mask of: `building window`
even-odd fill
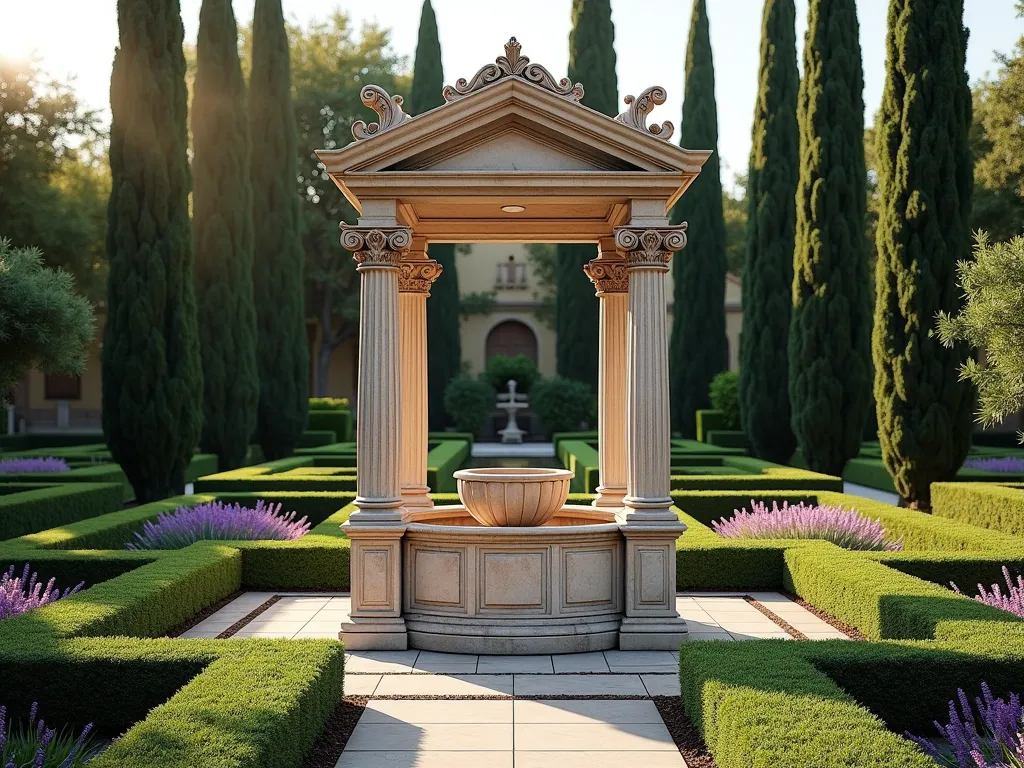
[[[81,377],[72,375],[60,374],[45,374],[44,381],[44,398],[50,400],[81,400]]]
[[[495,289],[512,290],[527,289],[527,266],[525,262],[516,262],[514,255],[510,254],[506,262],[501,262],[497,264],[497,271],[495,285]]]

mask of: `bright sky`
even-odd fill
[[[117,39],[116,0],[0,0],[0,52],[19,55],[35,50],[44,68],[56,76],[75,75],[80,96],[89,106],[107,107],[111,62]],[[546,66],[557,77],[564,76],[567,68],[571,0],[520,0],[504,3],[475,0],[432,0],[438,21],[446,83],[471,74],[503,52],[503,43],[514,34],[522,44],[523,54]],[[671,120],[678,128],[683,98],[683,68],[691,5],[690,0],[612,0],[620,97],[656,84],[666,87],[670,99],[652,115],[652,121]],[[728,184],[733,173],[745,171],[750,144],[750,130],[756,90],[762,0],[708,0],[715,68],[723,181]],[[340,7],[356,21],[373,20],[393,31],[393,49],[413,62],[422,0],[284,0],[285,15],[303,22]],[[1014,0],[966,0],[966,23],[971,33],[967,65],[972,82],[996,70],[995,51],[1009,52],[1024,32],[1024,20],[1015,17]],[[866,120],[871,123],[880,102],[884,78],[884,46],[887,0],[857,0],[865,75]],[[180,0],[187,39],[195,41],[201,0]],[[802,48],[808,0],[797,0],[798,45]],[[251,19],[253,0],[232,0],[241,24]]]

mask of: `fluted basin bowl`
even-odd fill
[[[540,527],[553,518],[566,502],[573,473],[569,470],[544,468],[480,468],[455,471],[454,476],[457,480],[459,497],[471,515],[483,526],[502,527]]]

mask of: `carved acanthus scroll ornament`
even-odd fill
[[[641,93],[638,98],[628,94],[623,101],[629,106],[626,111],[618,115],[615,119],[628,126],[667,141],[671,138],[674,131],[674,125],[669,121],[664,121],[661,125],[655,124],[648,127],[646,123],[648,115],[653,111],[654,107],[665,103],[667,96],[665,89],[660,86],[652,86]]]
[[[412,230],[407,227],[394,227],[386,228],[362,227],[343,223],[340,225],[342,232],[341,243],[344,248],[351,251],[359,269],[370,267],[399,267],[402,255],[410,248],[412,241]]]
[[[362,140],[395,127],[413,118],[404,112],[401,106],[405,100],[399,95],[390,96],[384,89],[374,85],[365,85],[360,92],[360,97],[363,104],[372,109],[379,115],[381,121],[368,124],[361,120],[354,122],[352,126],[352,134],[356,140]]]
[[[673,253],[685,247],[687,241],[685,232],[688,223],[684,222],[678,225],[669,227],[618,227],[614,229],[616,249],[623,253],[629,268],[644,267],[655,267],[667,269]]]
[[[446,85],[442,92],[445,102],[453,102],[482,88],[506,77],[520,77],[572,102],[579,102],[585,93],[580,83],[573,84],[566,77],[557,81],[546,68],[538,64],[531,64],[529,58],[520,54],[521,46],[513,36],[505,46],[505,56],[499,56],[493,64],[484,65],[469,81],[461,77],[454,86]]]
[[[585,273],[595,286],[597,293],[623,293],[628,292],[629,282],[628,270],[625,262],[621,260],[603,259],[590,260],[583,268]]]
[[[404,261],[400,262],[399,293],[418,293],[429,294],[431,284],[443,273],[443,267],[433,260],[422,260],[418,261]]]

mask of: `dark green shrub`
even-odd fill
[[[480,430],[489,411],[494,404],[494,391],[483,381],[464,374],[451,380],[445,389],[444,400],[445,411],[454,423],[457,431],[476,433]]]
[[[536,381],[541,378],[535,362],[524,354],[514,356],[498,355],[492,358],[487,362],[484,377],[491,388],[500,393],[507,391],[507,382],[514,379],[517,383],[517,391],[521,393],[529,392]]]
[[[739,378],[737,373],[730,371],[722,371],[712,379],[709,389],[709,396],[712,408],[722,413],[724,423],[721,428],[732,430],[740,430],[739,383]]]
[[[350,410],[350,402],[347,398],[319,397],[309,398],[308,405],[309,410],[332,410],[345,411]]]
[[[530,400],[531,407],[538,416],[548,432],[565,432],[578,429],[591,416],[593,396],[589,387],[584,383],[559,376],[541,379],[534,385]]]

